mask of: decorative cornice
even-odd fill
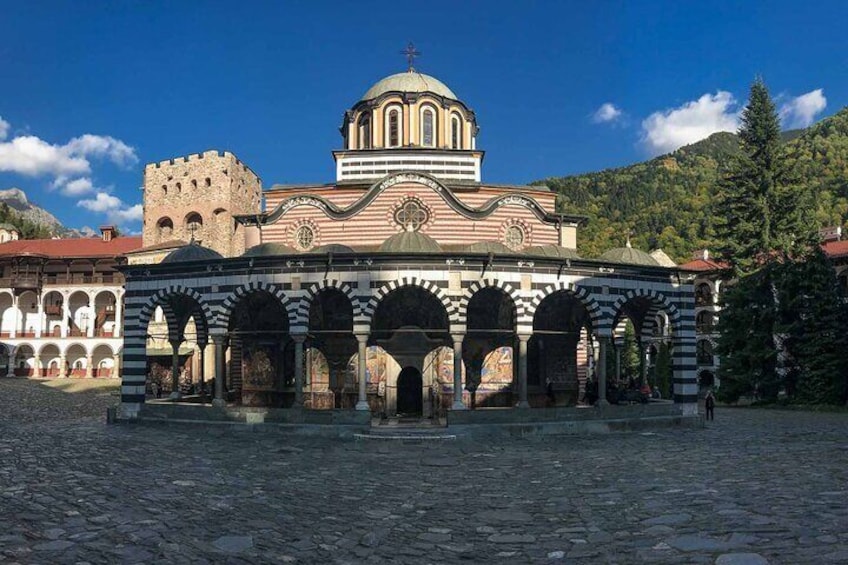
[[[309,194],[290,197],[284,200],[271,212],[259,215],[251,215],[235,216],[239,222],[246,225],[265,225],[274,223],[289,211],[299,206],[312,206],[322,211],[332,220],[347,220],[358,214],[387,189],[395,185],[408,182],[427,186],[442,197],[449,207],[459,214],[469,219],[476,220],[484,219],[504,206],[519,206],[530,210],[539,220],[549,224],[556,224],[562,221],[583,221],[583,218],[549,213],[543,209],[535,199],[523,194],[506,194],[494,197],[478,208],[471,207],[458,199],[451,189],[431,175],[419,172],[397,172],[389,175],[371,186],[361,198],[346,208],[340,208],[322,196]]]

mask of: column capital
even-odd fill
[[[462,343],[465,337],[465,333],[463,331],[462,333],[456,332],[452,332],[451,335],[452,341],[453,339],[454,344],[458,344],[461,346]]]
[[[358,343],[366,343],[366,345],[369,338],[370,338],[370,334],[368,333],[356,333],[355,335],[354,333],[356,340],[357,338]]]
[[[210,337],[215,345],[223,345],[228,337],[224,334],[211,334]]]
[[[295,334],[290,334],[291,339],[296,343],[300,344],[304,343],[308,336],[308,334],[304,333],[293,333]]]
[[[531,337],[532,337],[532,333],[517,333],[516,336],[519,340],[520,341],[524,342],[528,342]]]

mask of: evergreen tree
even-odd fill
[[[655,365],[655,380],[658,387],[663,398],[669,399],[673,397],[672,382],[672,369],[670,345],[664,342],[659,344]]]
[[[780,266],[804,256],[815,243],[817,234],[812,218],[810,203],[802,186],[797,181],[781,139],[778,114],[764,83],[758,78],[751,87],[749,102],[743,112],[739,135],[741,151],[719,184],[717,207],[718,218],[717,229],[725,244],[719,249],[731,276],[736,279],[725,294],[726,307],[720,317],[718,351],[722,359],[720,372],[724,399],[732,400],[742,394],[757,393],[768,399],[775,399],[792,368],[784,341],[786,337],[780,313],[781,275],[786,271]]]
[[[795,363],[787,384],[787,393],[799,402],[821,404],[844,404],[848,395],[848,359],[844,356],[848,347],[848,335],[843,331],[848,323],[848,313],[839,289],[835,271],[823,251],[816,246],[803,262],[787,265],[781,297],[783,321],[787,337],[786,345]]]

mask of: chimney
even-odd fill
[[[117,228],[113,225],[105,225],[100,227],[103,242],[110,242],[113,238],[117,237]]]
[[[694,252],[692,256],[693,260],[709,260],[709,250],[707,249],[701,249],[703,250],[698,250]]]

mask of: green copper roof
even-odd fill
[[[173,263],[193,261],[212,261],[222,259],[223,256],[210,248],[204,247],[194,242],[192,242],[169,253],[160,263]]]
[[[382,252],[407,253],[440,253],[442,250],[438,243],[432,238],[420,232],[412,231],[405,231],[394,235],[385,240],[378,250]]]
[[[443,83],[433,77],[413,71],[391,75],[382,79],[375,84],[363,95],[362,100],[368,100],[376,98],[387,92],[399,91],[402,92],[430,92],[451,99],[458,100],[457,96]]]
[[[309,251],[309,253],[354,253],[355,251],[351,248],[345,245],[341,244],[325,244]]]
[[[504,244],[494,241],[479,241],[465,247],[464,250],[468,252],[479,253],[512,254],[516,253]]]
[[[276,256],[274,255],[290,255],[297,254],[297,251],[293,248],[277,242],[267,242],[252,247],[245,251],[242,257]]]
[[[601,260],[618,263],[647,266],[660,266],[656,259],[650,256],[649,254],[637,249],[628,246],[626,247],[616,248],[609,250],[602,254],[599,258]]]
[[[545,245],[529,247],[524,250],[525,254],[534,256],[558,259],[581,259],[577,253],[576,250],[567,248],[558,245],[550,244],[549,245]]]

